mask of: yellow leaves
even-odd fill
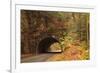
[[[65,48],[66,50],[63,52],[62,53],[56,54],[50,58],[48,59],[48,61],[87,60],[89,59],[89,49],[86,50],[86,49],[84,49],[84,46],[86,46],[86,44],[85,45],[81,45],[81,43],[79,45],[71,44],[68,45],[69,48],[67,48],[67,49]],[[78,41],[79,42],[79,41]],[[81,46],[80,45],[81,45]]]
[[[83,60],[89,60],[90,55],[89,57],[89,51],[88,50],[84,50],[84,51],[80,59]]]

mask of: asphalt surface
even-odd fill
[[[27,58],[22,59],[21,62],[24,63],[37,62],[44,62],[49,58],[53,56],[55,54],[47,53],[45,54],[41,54],[36,56],[32,56]]]

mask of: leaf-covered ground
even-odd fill
[[[71,60],[88,60],[89,58],[89,49],[84,49],[84,45],[82,46],[74,44],[69,44],[67,48],[65,48],[64,52],[58,54],[58,53],[49,58],[47,61],[58,61]]]

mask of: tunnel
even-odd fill
[[[58,42],[59,44],[59,41],[53,37],[47,37],[43,39],[39,42],[38,49],[39,53],[47,53],[47,51],[46,51],[50,46],[51,45],[54,43]]]

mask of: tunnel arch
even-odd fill
[[[58,42],[59,43],[58,39],[57,39],[53,37],[47,37],[43,39],[39,42],[38,48],[38,52],[41,53],[46,53],[47,51],[46,50],[54,43]]]

